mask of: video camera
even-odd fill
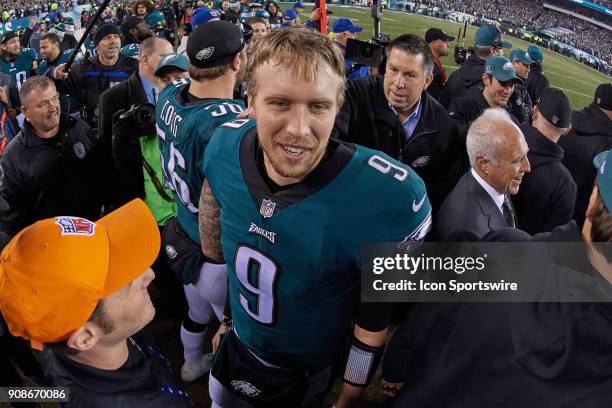
[[[459,33],[457,37],[457,44],[454,50],[454,59],[457,65],[461,65],[467,60],[468,56],[468,50],[464,47],[465,39],[467,28],[468,21],[465,19],[464,26],[459,28]],[[459,45],[459,39],[461,39],[461,31],[463,27],[463,37]]]
[[[155,106],[151,102],[138,105],[132,105],[129,110],[125,111],[119,116],[119,120],[131,121],[136,128],[135,131],[138,137],[147,134],[151,134],[151,129],[155,130]]]
[[[352,61],[360,65],[379,68],[384,59],[384,48],[390,44],[390,34],[383,33],[372,38],[370,42],[348,39],[346,47],[345,58]]]

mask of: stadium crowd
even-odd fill
[[[478,0],[461,1],[451,0],[428,0],[423,3],[488,19],[531,31],[536,31],[556,27],[565,28],[574,32],[572,34],[555,36],[552,38],[587,52],[607,62],[611,61],[612,53],[610,45],[612,41],[612,32],[580,19],[548,8],[544,8],[541,1],[532,2],[523,0],[508,2],[497,0],[492,1]]]
[[[7,19],[25,16],[25,8],[40,7],[48,13],[29,20],[26,28],[0,33],[0,387],[61,386],[70,392],[61,404],[71,407],[285,407],[358,407],[370,383],[391,407],[612,406],[612,309],[612,186],[612,83],[597,84],[591,105],[574,111],[564,91],[550,86],[541,48],[513,49],[497,26],[481,25],[461,66],[449,76],[441,62],[455,38],[433,26],[423,36],[404,34],[392,39],[374,62],[371,47],[349,56],[347,48],[364,28],[349,18],[335,18],[324,35],[320,33],[321,11],[304,16],[305,4],[198,2],[117,1],[92,24],[95,8],[82,8],[80,30],[71,11],[79,4],[20,2]],[[464,242],[549,244],[550,257],[540,257],[528,303],[446,302],[401,305],[365,295],[361,277],[370,275],[361,251],[367,243],[389,243],[401,254],[435,243]],[[488,15],[513,17],[501,2],[434,2]],[[530,24],[549,14],[534,10],[513,15]],[[513,272],[534,266],[519,256]],[[381,258],[387,274],[395,258]],[[579,250],[568,253],[566,242]]]

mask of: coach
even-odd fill
[[[391,42],[386,51],[387,55],[386,71],[384,77],[375,76],[348,81],[345,101],[336,119],[332,136],[345,141],[358,144],[381,151],[409,165],[424,179],[434,212],[458,179],[462,171],[456,168],[465,156],[465,146],[458,141],[454,127],[446,110],[425,91],[432,80],[433,56],[426,42],[420,37],[408,34],[400,36]]]

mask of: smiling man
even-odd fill
[[[530,164],[527,156],[528,146],[522,133],[504,109],[496,108],[486,110],[471,126],[468,133],[466,145],[471,167],[444,201],[435,223],[438,238],[442,241],[460,240],[465,235],[471,237],[476,236],[480,237],[492,230],[505,227],[518,228],[516,215],[509,197],[518,193],[523,176],[530,171]]]
[[[313,31],[294,29],[273,32],[261,40],[254,50],[247,74],[249,105],[256,120],[240,119],[223,125],[216,130],[206,150],[204,166],[206,176],[199,205],[200,235],[205,256],[218,262],[227,262],[229,279],[228,295],[232,321],[226,313],[223,329],[233,324],[234,330],[224,336],[214,361],[208,388],[214,407],[263,406],[320,407],[332,373],[331,364],[337,361],[349,339],[343,389],[336,407],[354,406],[375,371],[382,353],[390,315],[387,304],[360,303],[359,293],[361,248],[363,244],[375,241],[409,242],[422,240],[430,227],[431,209],[422,180],[408,167],[380,152],[330,139],[333,124],[344,98],[344,64],[340,52],[329,39]]]
[[[105,192],[102,178],[106,176],[106,164],[101,156],[97,140],[89,127],[83,120],[61,113],[59,95],[52,81],[48,77],[34,76],[25,82],[20,91],[21,107],[26,119],[22,130],[7,146],[1,158],[0,196],[6,200],[10,207],[8,211],[0,212],[0,222],[4,231],[11,235],[38,220],[64,214],[70,214],[96,220],[101,212]]]
[[[506,57],[494,56],[487,59],[485,63],[485,71],[482,76],[482,80],[484,84],[484,88],[474,87],[468,94],[468,96],[455,99],[450,105],[449,112],[458,127],[460,134],[465,135],[471,123],[478,118],[487,108],[502,108],[509,110],[508,103],[514,91],[515,85],[521,79],[517,76],[513,64]],[[518,125],[518,121],[514,116],[510,115],[511,120]]]

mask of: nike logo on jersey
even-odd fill
[[[269,231],[266,230],[258,226],[252,222],[250,222],[250,225],[248,231],[250,233],[259,235],[263,237],[269,241],[273,244],[275,244],[275,240],[277,233]]]
[[[416,203],[413,199],[412,208],[413,212],[417,213],[421,208],[427,195],[425,194],[422,198],[419,203]]]

